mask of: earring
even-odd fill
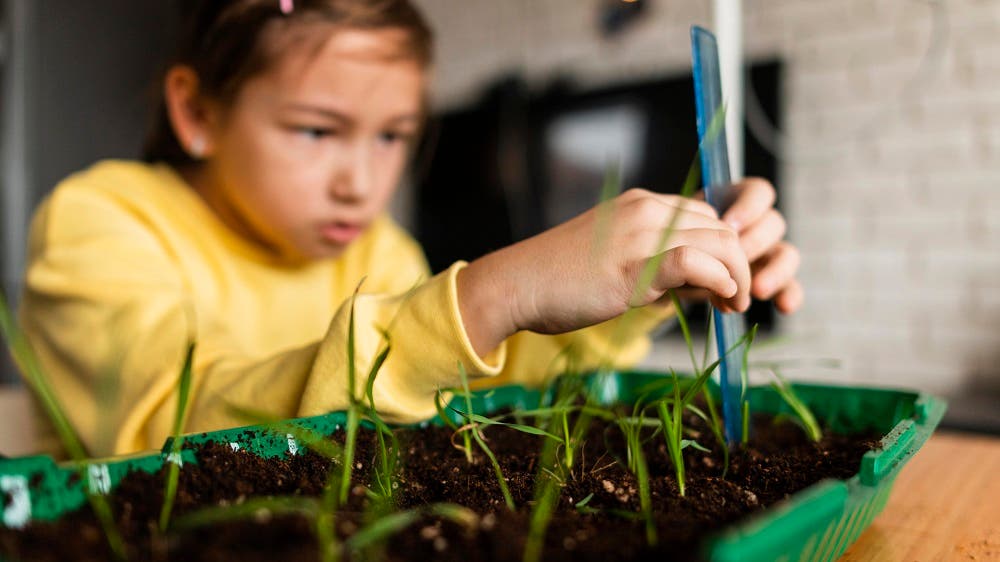
[[[195,159],[201,159],[205,156],[206,144],[204,137],[199,135],[192,140],[188,148],[189,155]]]

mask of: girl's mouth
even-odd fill
[[[361,234],[364,228],[360,225],[338,222],[334,223],[329,223],[325,224],[320,227],[320,234],[325,240],[333,243],[342,245],[351,242]]]

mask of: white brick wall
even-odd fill
[[[780,56],[786,64],[785,115],[790,151],[781,169],[783,204],[790,222],[789,237],[804,250],[801,276],[808,294],[805,309],[782,324],[791,342],[760,354],[789,357],[834,357],[842,360],[842,370],[798,369],[789,374],[805,378],[913,387],[942,392],[957,391],[966,380],[1000,379],[1000,0],[836,0],[748,0],[744,3],[746,52],[750,58]],[[710,2],[650,0],[648,18],[619,40],[604,41],[595,30],[597,0],[418,0],[437,31],[439,63],[435,99],[443,107],[473,98],[483,84],[504,70],[519,69],[537,83],[560,72],[571,74],[585,84],[602,84],[689,69],[688,26],[711,24]],[[924,64],[929,43],[943,38],[934,65]],[[920,69],[936,70],[924,82],[909,82]],[[653,355],[649,363],[663,365],[665,352]],[[673,353],[682,368],[687,353]],[[875,118],[877,126],[863,130]]]

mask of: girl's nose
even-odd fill
[[[372,188],[373,175],[370,150],[362,145],[351,150],[341,162],[334,176],[329,191],[330,197],[340,202],[358,202],[368,196]]]

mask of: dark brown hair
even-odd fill
[[[176,50],[167,68],[177,64],[189,65],[198,75],[200,94],[223,104],[231,103],[247,80],[269,68],[282,53],[289,43],[316,24],[325,24],[347,29],[399,29],[406,35],[400,51],[427,67],[431,63],[433,35],[422,15],[408,0],[293,0],[293,10],[285,14],[281,8],[282,0],[181,0],[181,27]],[[144,143],[142,157],[146,162],[162,161],[175,166],[194,162],[174,134],[162,95],[161,81],[158,105],[151,130]]]

